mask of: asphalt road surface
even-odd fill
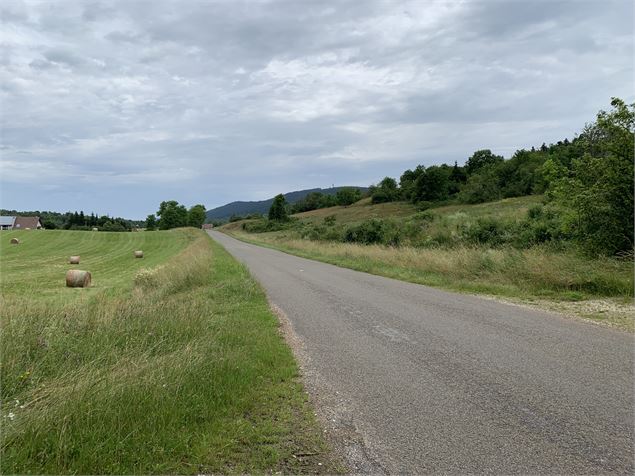
[[[271,301],[285,313],[299,341],[302,367],[320,414],[355,472],[416,473],[449,473],[632,474],[634,470],[633,430],[633,338],[630,334],[546,313],[353,271],[244,243],[216,231],[209,234],[249,268],[265,289]]]

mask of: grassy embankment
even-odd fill
[[[412,220],[413,226],[420,226],[415,245],[407,242],[397,247],[308,239],[306,230],[324,223],[327,217],[335,217],[331,227],[325,225],[322,230],[344,225],[349,226],[373,218],[403,221],[416,217],[418,213],[413,205],[405,203],[370,204],[368,198],[348,207],[335,207],[296,214],[298,220],[287,229],[262,233],[245,233],[241,221],[223,226],[224,231],[243,240],[279,249],[293,254],[392,278],[464,292],[489,295],[591,319],[624,329],[634,330],[635,312],[632,305],[633,291],[633,261],[605,258],[592,260],[573,249],[538,246],[521,249],[505,246],[492,247],[465,243],[458,238],[464,230],[482,218],[509,223],[523,219],[530,207],[541,202],[541,196],[529,196],[476,205],[454,205],[428,210],[424,221]]]
[[[200,230],[184,229],[166,232],[120,233],[53,231],[1,232],[2,342],[2,407],[0,413],[2,429],[0,468],[2,473],[93,474],[291,472],[335,472],[340,469],[330,455],[297,378],[298,370],[290,351],[278,333],[278,322],[269,309],[265,296],[246,270]],[[93,272],[93,287],[86,289],[64,288],[64,272],[73,266]],[[67,265],[70,254],[81,254],[81,266]],[[145,251],[145,259],[133,259],[132,252],[137,248]],[[14,235],[23,242],[19,245],[8,245]]]

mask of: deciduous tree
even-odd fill
[[[287,203],[284,195],[280,194],[273,198],[274,199],[269,211],[268,216],[269,220],[280,221],[284,221],[288,220]]]
[[[205,206],[201,204],[198,204],[191,207],[188,212],[188,225],[193,227],[200,228],[205,221],[206,217],[206,211]]]

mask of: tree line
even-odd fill
[[[156,214],[149,214],[146,220],[146,229],[150,231],[157,230],[166,230],[174,228],[190,226],[199,228],[204,224],[206,217],[206,209],[204,205],[200,204],[192,206],[189,210],[183,205],[174,200],[162,201]]]
[[[475,151],[462,166],[443,164],[426,167],[421,165],[403,172],[398,180],[388,176],[368,189],[372,204],[396,201],[410,201],[422,209],[453,203],[473,204],[535,194],[544,194],[546,203],[543,211],[533,211],[530,220],[545,242],[552,239],[577,241],[584,250],[592,254],[626,254],[632,256],[634,243],[633,177],[635,118],[635,104],[627,104],[617,97],[611,100],[611,110],[598,112],[594,122],[585,126],[580,134],[571,140],[565,139],[554,144],[517,150],[509,160],[486,149]],[[339,201],[337,196],[328,198],[319,193],[310,194],[303,200],[289,207],[282,195],[276,196],[269,212],[269,219],[280,223],[288,220],[289,214],[335,205],[347,205],[362,198],[358,189],[356,196],[350,195],[351,200]],[[275,229],[274,225],[267,225],[266,230]]]
[[[103,231],[130,231],[135,228],[144,226],[144,221],[140,220],[132,220],[119,217],[112,217],[108,215],[99,215],[92,212],[88,214],[83,211],[66,212],[64,213],[49,211],[22,211],[1,209],[0,215],[19,216],[39,216],[44,229],[88,230],[96,227]]]
[[[594,122],[585,126],[581,133],[572,140],[565,139],[556,143],[535,148],[518,150],[507,160],[488,149],[478,150],[471,155],[463,166],[442,164],[428,167],[420,166],[404,172],[398,181],[388,176],[370,188],[371,201],[377,203],[404,200],[418,204],[422,209],[448,203],[472,204],[493,201],[505,198],[545,193],[551,215],[557,213],[559,232],[576,240],[589,252],[612,254],[633,251],[633,176],[635,117],[635,104],[627,105],[622,99],[612,98],[610,111],[600,111]]]
[[[364,196],[360,189],[353,187],[343,187],[337,191],[335,195],[329,194],[324,194],[320,192],[312,192],[307,194],[305,198],[294,203],[290,207],[290,213],[297,213],[335,206],[348,206],[358,201]]]

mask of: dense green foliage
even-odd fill
[[[477,204],[507,198],[546,193],[547,201],[552,204],[547,215],[549,224],[538,225],[550,230],[543,235],[544,240],[575,240],[586,251],[595,254],[614,254],[633,251],[633,162],[634,158],[633,135],[635,131],[635,105],[627,105],[622,100],[614,98],[611,103],[613,109],[608,112],[600,111],[594,123],[586,126],[580,135],[571,141],[567,139],[548,146],[544,144],[538,149],[518,150],[507,160],[488,149],[476,151],[462,167],[444,164],[427,167],[420,165],[413,170],[405,170],[398,183],[388,176],[370,190],[373,203],[407,200],[416,204],[422,209],[449,203]],[[524,224],[530,228],[535,224]]]
[[[158,225],[160,230],[167,230],[175,228],[188,226],[188,213],[186,208],[174,200],[166,201],[161,202],[157,215],[159,218]]]
[[[337,205],[336,200],[334,195],[327,195],[320,192],[311,192],[303,199],[298,201],[291,206],[291,213],[297,213],[335,206]]]
[[[466,161],[465,168],[468,175],[472,175],[484,167],[494,165],[500,164],[504,161],[504,157],[493,154],[490,149],[485,149],[474,152],[473,155]]]
[[[191,207],[188,211],[188,215],[187,219],[188,221],[188,225],[196,228],[200,228],[205,221],[206,217],[205,211],[206,212],[205,206],[201,204],[198,204]]]
[[[362,194],[360,190],[355,188],[349,187],[346,187],[339,189],[335,196],[336,204],[340,206],[347,206],[352,204],[356,202],[362,198]]]
[[[400,196],[400,192],[398,189],[397,182],[393,178],[389,177],[384,177],[377,186],[371,186],[370,191],[372,203],[383,203],[398,200]]]
[[[47,229],[87,230],[91,230],[96,227],[103,231],[129,231],[143,225],[143,221],[135,220],[131,220],[119,217],[111,217],[107,215],[98,216],[94,213],[88,214],[83,211],[79,211],[62,213],[49,211],[23,211],[0,209],[0,215],[17,216],[39,216],[43,227]]]
[[[634,214],[633,191],[633,168],[634,152],[633,132],[635,128],[635,105],[628,106],[620,99],[612,99],[613,110],[609,112],[600,111],[595,123],[587,126],[579,139],[583,154],[567,163],[551,158],[545,163],[544,170],[550,183],[549,196],[566,210],[562,217],[563,227],[577,239],[587,251],[594,253],[607,253],[632,252],[634,243],[633,230]]]
[[[310,192],[305,198],[294,203],[290,207],[291,213],[299,213],[324,208],[328,208],[334,206],[348,206],[360,200],[363,196],[361,189],[350,187],[342,187],[337,191],[335,195],[318,192]]]
[[[151,230],[157,229],[164,230],[189,226],[199,228],[205,223],[206,217],[206,210],[204,205],[198,204],[193,206],[188,210],[185,206],[180,204],[174,200],[161,202],[157,215],[160,218],[157,221],[154,214],[148,216],[146,220],[146,229]]]
[[[157,226],[157,220],[155,214],[151,214],[147,216],[146,221],[146,230],[151,231],[152,231],[156,230]]]
[[[259,219],[263,218],[263,215],[256,213],[250,213],[252,214],[244,215],[233,215],[229,217],[228,222],[231,223],[240,221],[248,219]],[[218,221],[213,221],[214,226],[220,226],[225,223],[224,222],[220,220],[216,220]]]
[[[557,249],[561,241],[569,237],[562,229],[558,216],[552,207],[539,204],[529,208],[525,216],[518,217],[484,216],[469,217],[459,214],[450,218],[431,209],[417,213],[405,219],[381,218],[369,218],[359,222],[349,223],[338,223],[334,217],[326,217],[322,223],[306,223],[298,222],[292,227],[277,228],[265,225],[261,222],[246,223],[242,228],[248,232],[257,233],[295,228],[301,237],[321,241],[329,241],[396,246],[403,245],[424,248],[467,246],[486,246],[491,248],[508,247],[519,249],[527,249],[534,246],[548,243]]]
[[[288,221],[288,216],[287,203],[285,198],[283,194],[280,194],[275,197],[269,210],[268,216],[269,220],[278,221]]]
[[[290,217],[286,220],[274,220],[262,217],[260,217],[253,219],[249,219],[241,224],[241,228],[246,231],[252,233],[260,233],[274,231],[279,231],[285,229],[291,229],[297,224],[298,220],[294,217]]]

